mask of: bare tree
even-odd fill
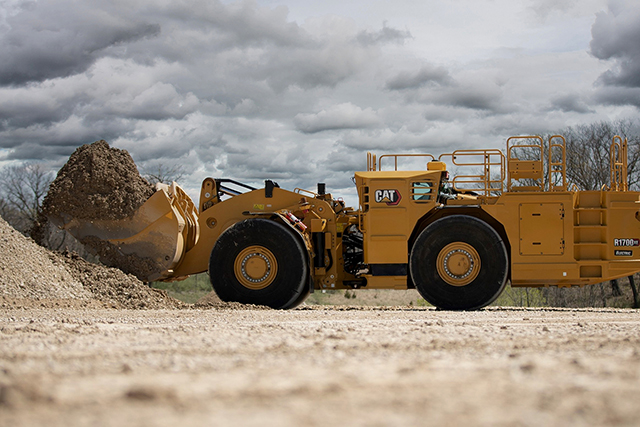
[[[563,132],[567,141],[567,177],[570,183],[574,183],[582,190],[596,190],[605,185],[610,185],[610,150],[613,137],[617,135],[628,140],[628,177],[630,187],[637,187],[640,182],[640,171],[638,164],[640,157],[640,135],[633,133],[634,123],[629,120],[613,122],[599,122],[587,125],[580,125],[568,128]]]
[[[554,135],[563,135],[566,140],[566,175],[568,184],[574,184],[581,190],[598,190],[604,186],[610,185],[610,152],[613,139],[616,135],[628,140],[628,174],[629,186],[637,188],[640,183],[640,167],[637,163],[640,159],[640,136],[634,122],[630,120],[622,120],[614,122],[603,121],[590,124],[573,126],[560,131],[549,134],[541,134],[543,145],[542,152],[538,149],[517,148],[512,151],[513,155],[521,160],[537,160],[541,158],[548,159],[549,139]],[[561,161],[561,151],[555,149],[552,153],[553,161],[557,163]],[[553,185],[558,185],[561,177],[560,173],[553,173],[551,177]],[[534,186],[538,184],[534,180],[522,179],[520,185]],[[544,165],[544,180],[548,180],[549,174],[549,165],[545,160]],[[527,139],[516,143],[527,145]]]
[[[1,211],[3,218],[15,228],[25,234],[29,234],[37,225],[40,219],[43,200],[53,179],[52,173],[39,164],[31,163],[15,166],[8,166],[0,170],[0,197],[2,198]]]
[[[15,223],[17,214],[15,209],[10,206],[4,198],[0,198],[0,216],[6,221],[11,224]]]
[[[622,295],[622,291],[620,287],[617,279],[612,279],[614,280],[610,280],[611,290],[612,297],[613,296],[620,296]]]
[[[144,176],[153,186],[157,183],[164,183],[169,184],[174,181],[178,182],[181,180],[185,173],[183,165],[167,165],[159,162],[157,165],[149,169],[144,170]]]

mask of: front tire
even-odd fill
[[[295,307],[307,298],[309,291],[308,283],[309,277],[308,255],[304,247],[292,232],[283,225],[274,221],[263,219],[249,219],[237,223],[222,233],[212,250],[209,265],[210,279],[214,290],[222,301],[269,306],[276,309],[286,309]]]
[[[413,246],[410,256],[409,265],[411,277],[417,289],[424,299],[436,307],[451,310],[475,310],[488,305],[496,299],[506,286],[509,262],[506,247],[498,233],[485,222],[475,217],[460,215],[454,215],[439,219],[431,224],[420,233]]]

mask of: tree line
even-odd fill
[[[600,122],[584,125],[569,127],[559,134],[564,136],[566,140],[566,171],[569,184],[574,184],[581,190],[598,190],[604,186],[610,185],[610,151],[613,138],[617,135],[628,142],[628,180],[630,189],[637,190],[640,182],[640,169],[638,165],[640,158],[640,135],[636,124],[630,120],[622,120],[613,122]]]

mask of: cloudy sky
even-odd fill
[[[325,181],[333,194],[353,201],[352,174],[366,166],[365,151],[446,153],[458,148],[503,147],[506,136],[553,131],[572,125],[637,117],[640,106],[640,8],[635,0],[351,0],[260,0],[254,1],[172,0],[0,0],[0,166],[25,161],[43,161],[56,171],[76,147],[101,139],[130,152],[142,171],[159,165],[183,165],[188,173],[182,182],[195,196],[201,181],[206,176],[233,178],[256,185],[269,178],[290,189],[298,186],[314,190],[316,181]]]

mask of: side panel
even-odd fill
[[[418,171],[404,172],[364,172],[356,174],[362,212],[361,217],[361,227],[364,237],[364,260],[366,264],[405,265],[408,261],[408,241],[415,227],[416,221],[429,211],[433,210],[436,205],[437,191],[441,172]],[[396,269],[394,275],[398,275],[400,270]]]
[[[408,229],[408,220],[407,209],[404,207],[371,207],[368,213],[367,238],[365,241],[365,263],[407,263],[407,242],[409,230]]]
[[[481,207],[503,225],[511,245],[511,274],[512,286],[565,286],[593,284],[630,275],[640,270],[640,223],[638,216],[640,192],[583,191],[558,193],[504,193],[494,204]]]
[[[520,203],[519,208],[520,217],[519,227],[520,237],[519,241],[520,247],[520,254],[524,256],[539,255],[563,255],[565,243],[564,236],[564,203]]]
[[[481,207],[503,225],[511,246],[511,286],[539,286],[579,280],[579,269],[573,254],[573,247],[569,242],[573,242],[573,232],[572,209],[574,202],[574,194],[569,192],[561,193],[523,192],[503,193],[495,204]]]

